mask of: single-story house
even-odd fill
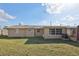
[[[8,34],[8,30],[6,29],[0,29],[0,36],[3,35],[7,36]]]
[[[79,39],[78,37],[79,33],[77,32],[79,32],[78,27],[74,27],[62,26],[43,26],[29,25],[14,25],[10,26],[7,26],[6,28],[8,31],[8,37],[31,37],[40,36],[45,38],[46,39],[60,38],[65,38],[62,36],[69,36],[67,37],[75,41]]]

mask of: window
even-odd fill
[[[56,29],[56,34],[62,34],[62,29]]]
[[[62,29],[49,29],[49,34],[52,35],[61,35],[62,33]]]
[[[55,29],[49,29],[49,34],[54,35],[55,33]]]
[[[40,29],[37,29],[37,32],[40,32]]]

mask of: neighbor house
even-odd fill
[[[8,30],[6,29],[0,29],[0,36],[3,35],[7,36],[8,34]]]
[[[77,33],[78,35],[77,31],[78,33],[78,28],[76,27],[62,26],[43,26],[29,25],[13,25],[11,26],[7,26],[6,28],[8,31],[8,37],[38,37],[36,36],[44,37],[46,39],[56,39],[54,38],[62,39],[60,38],[64,39],[62,38],[68,38],[72,40],[76,41],[78,36]]]

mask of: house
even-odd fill
[[[6,29],[0,29],[0,36],[3,35],[7,36],[8,34],[8,30]]]
[[[35,37],[40,36],[45,38],[46,39],[50,39],[59,38],[57,39],[61,38],[59,39],[64,38],[68,37],[69,38],[74,41],[76,41],[78,36],[77,33],[78,35],[77,31],[79,31],[77,29],[79,28],[75,27],[61,26],[43,26],[29,25],[13,25],[11,26],[7,26],[6,28],[8,31],[8,37]],[[62,36],[67,36],[65,37]]]

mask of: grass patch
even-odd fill
[[[41,56],[64,56],[62,55],[67,56],[79,56],[79,43],[68,40],[69,41],[64,41],[60,39],[47,39],[45,40],[44,38],[40,37],[30,37],[32,38],[28,37],[30,38],[23,38],[20,40],[19,38],[15,39],[11,38],[13,39],[0,39],[0,55],[5,56],[38,56],[36,55]]]

